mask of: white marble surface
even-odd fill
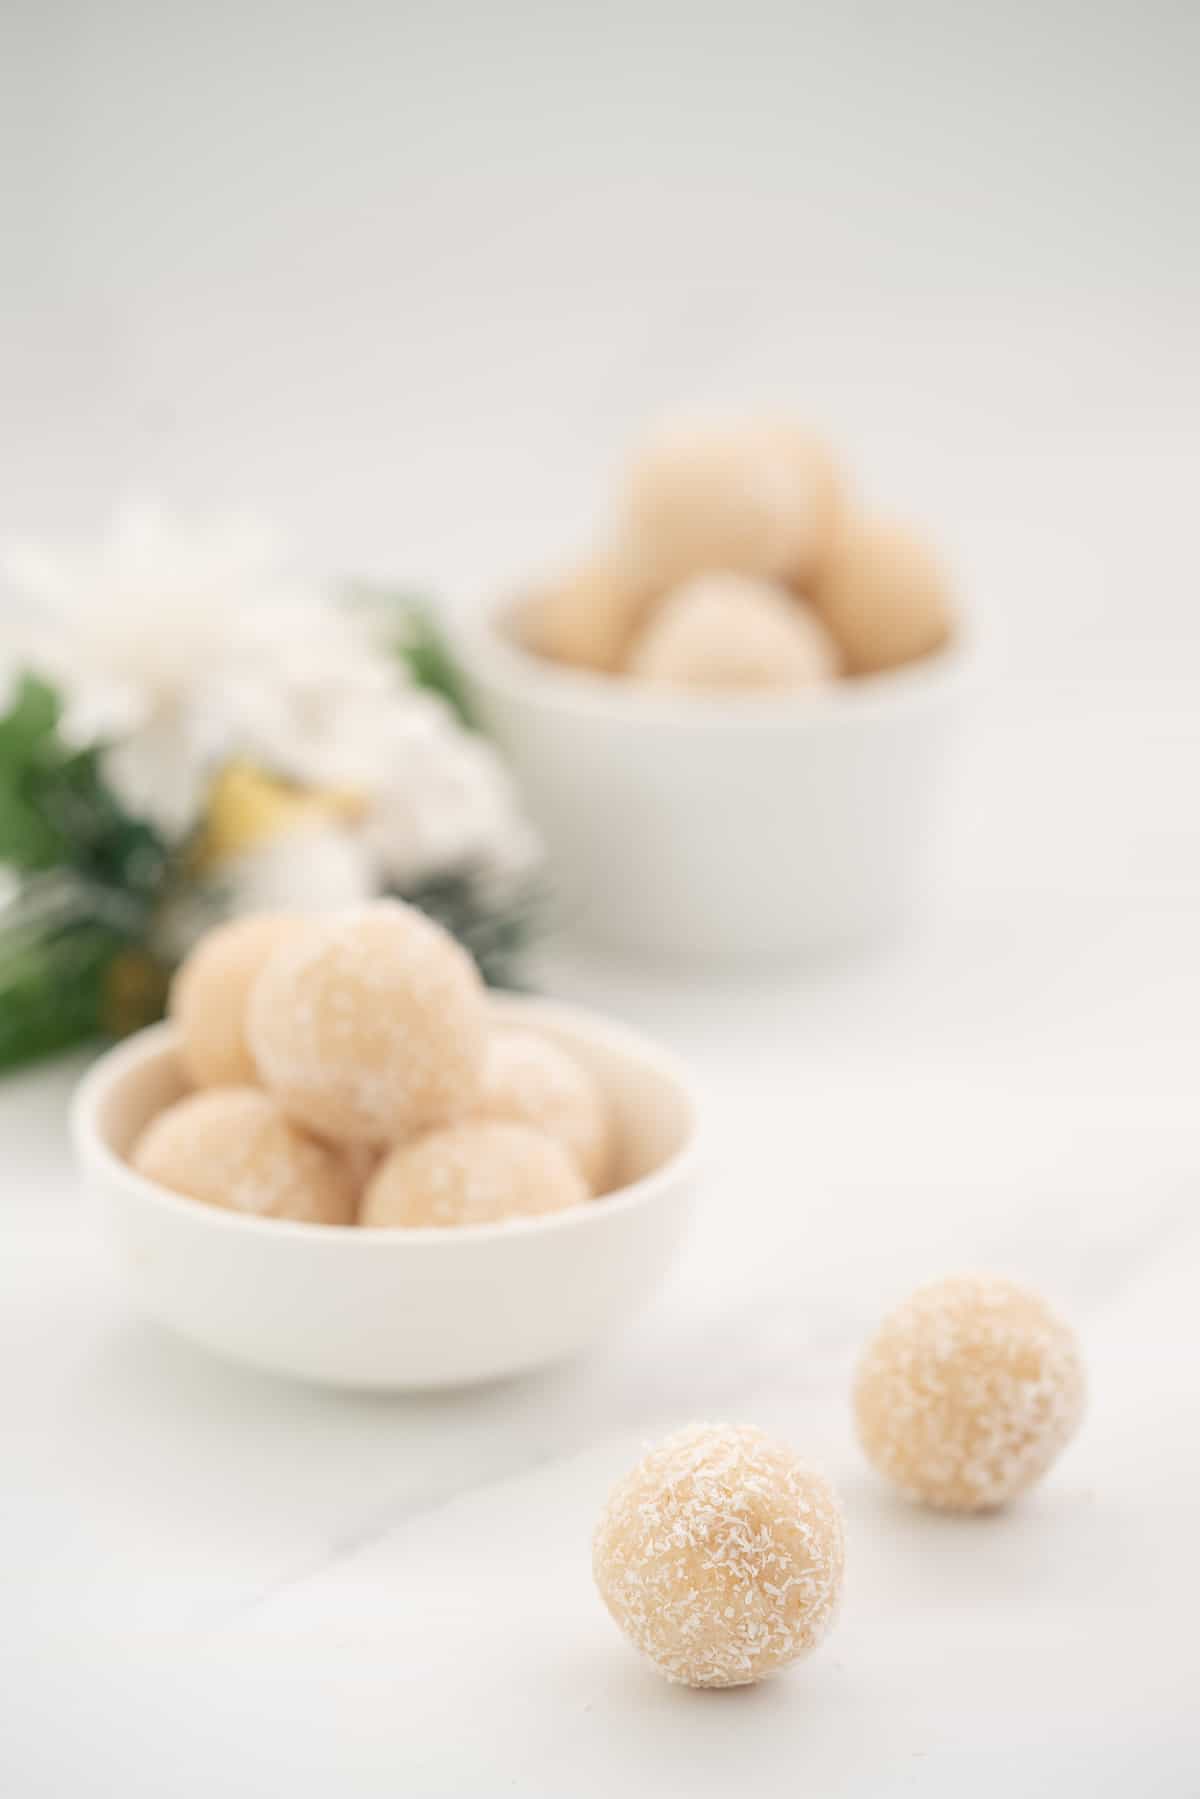
[[[929,516],[953,549],[993,658],[994,681],[959,766],[938,895],[920,932],[854,966],[710,979],[600,966],[560,947],[546,958],[546,987],[626,1016],[692,1058],[709,1091],[716,1154],[697,1231],[673,1282],[634,1330],[574,1368],[455,1398],[382,1400],[314,1393],[221,1367],[137,1319],[81,1211],[62,1129],[71,1065],[0,1086],[5,1183],[0,1209],[0,1790],[16,1799],[519,1796],[670,1794],[1185,1796],[1200,1790],[1194,1651],[1200,1401],[1200,952],[1200,643],[1195,572],[1197,258],[1193,232],[1195,18],[1179,6],[863,7],[836,19],[793,6],[545,8],[294,8],[240,7],[15,8],[0,127],[26,175],[6,234],[2,525],[35,532],[89,525],[129,486],[157,487],[189,505],[264,504],[321,560],[485,584],[581,529],[622,442],[652,410],[786,400],[830,422],[870,490]],[[843,1621],[817,1659],[757,1691],[698,1696],[665,1687],[622,1644],[589,1587],[588,1537],[607,1484],[657,1431],[705,1414],[760,1421],[824,1460],[846,1495],[851,1550]],[[924,1275],[965,1264],[1004,1268],[1055,1291],[1085,1335],[1094,1397],[1085,1433],[1042,1489],[1012,1514],[960,1524],[894,1505],[865,1474],[847,1429],[847,1370],[883,1300]]]
[[[1196,876],[1148,866],[1130,892],[1127,827],[1113,835],[1114,884],[1088,898],[1018,883],[983,892],[959,877],[922,934],[865,964],[802,976],[683,982],[556,957],[554,989],[630,1016],[692,1056],[707,1085],[718,1140],[700,1223],[676,1278],[637,1328],[579,1365],[491,1390],[438,1399],[370,1399],[311,1392],[223,1367],[135,1318],[81,1215],[61,1133],[70,1069],[29,1076],[0,1090],[6,1161],[0,1355],[5,1375],[4,1749],[20,1794],[260,1792],[283,1779],[297,1793],[574,1794],[721,1792],[1187,1794],[1200,1771],[1188,1590],[1196,1584],[1198,1186]],[[648,1436],[695,1415],[757,1420],[824,1460],[846,1496],[851,1546],[845,1616],[823,1653],[758,1693],[693,1696],[667,1688],[624,1647],[590,1589],[588,1537],[605,1488]],[[846,1385],[854,1349],[884,1298],[925,1274],[968,1264],[1005,1268],[1058,1293],[1085,1336],[1094,1398],[1084,1434],[1042,1489],[1009,1515],[966,1522],[927,1517],[886,1497],[864,1471],[848,1431]],[[971,764],[979,798],[1013,733],[983,726]],[[1165,784],[1139,827],[1173,845],[1176,793]],[[1099,761],[1105,739],[1082,709],[1071,724]],[[1174,719],[1194,767],[1197,726]]]

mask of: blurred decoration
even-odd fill
[[[455,932],[493,985],[518,985],[520,954],[543,913],[541,854],[496,751],[473,727],[456,666],[426,603],[376,585],[317,591],[291,581],[275,547],[258,529],[235,523],[207,536],[186,533],[156,509],[123,513],[99,550],[85,560],[10,550],[0,565],[18,632],[3,645],[10,678],[0,729],[0,1067],[11,1067],[102,1034],[121,1034],[161,1016],[171,969],[203,929],[224,915],[266,909],[327,910],[389,892],[420,906]]]

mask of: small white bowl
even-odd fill
[[[942,777],[950,757],[972,658],[962,643],[892,673],[835,682],[811,693],[681,694],[547,664],[506,637],[503,608],[491,616],[463,618],[456,627],[457,646],[478,713],[503,749],[546,844],[565,917],[588,941],[653,958],[725,963],[819,952],[883,936],[916,908],[926,876]]]
[[[78,1159],[136,1296],[145,1310],[183,1335],[238,1361],[284,1375],[356,1388],[425,1389],[485,1381],[565,1358],[593,1342],[648,1300],[674,1256],[690,1216],[697,1159],[697,1113],[688,1080],[672,1058],[629,1031],[583,1013],[531,998],[495,998],[494,1016],[536,1030],[566,1048],[597,1075],[610,1098],[619,1132],[622,1184],[616,1192],[559,1215],[459,1230],[328,1227],[249,1217],[181,1197],[135,1173],[124,1159],[143,1125],[184,1090],[170,1025],[152,1027],[104,1055],[84,1079],[73,1104],[72,1127]]]

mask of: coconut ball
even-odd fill
[[[196,1086],[247,1085],[257,1082],[258,1074],[246,1038],[246,1012],[250,990],[268,956],[298,926],[294,918],[278,913],[263,913],[239,918],[206,932],[183,961],[172,980],[168,1009],[178,1034],[180,1055],[189,1078]]]
[[[641,1461],[611,1493],[594,1538],[592,1567],[602,1599],[620,1628],[668,1679],[698,1687],[742,1685],[757,1681],[809,1652],[822,1640],[835,1613],[843,1578],[844,1550],[841,1505],[827,1480],[754,1427],[696,1424],[669,1437]]]
[[[666,588],[706,571],[727,569],[804,588],[822,570],[841,508],[840,480],[826,447],[789,425],[761,422],[723,428],[673,428],[654,437],[631,470],[622,516],[621,533],[632,559],[650,581]]]
[[[953,631],[953,613],[948,578],[930,549],[905,527],[885,522],[853,519],[839,531],[822,578],[812,590],[813,602],[840,648],[848,674],[865,674],[896,667],[931,654],[945,645]]]
[[[584,1178],[569,1153],[551,1138],[523,1124],[486,1120],[461,1123],[430,1133],[391,1151],[371,1178],[364,1193],[360,1223],[378,1227],[460,1227],[553,1213],[586,1201],[590,1197]]]
[[[448,933],[409,905],[388,899],[305,924],[275,949],[253,985],[248,1012],[248,1039],[263,1080],[293,1119],[337,1141],[379,1143],[395,1140],[471,1112],[480,1095],[487,1038],[487,1012],[484,990],[473,961]]]
[[[386,1151],[379,1145],[360,1143],[347,1143],[336,1146],[341,1155],[343,1165],[357,1195],[361,1196],[367,1183],[379,1165]]]
[[[309,1137],[290,1123],[272,1097],[253,1087],[210,1088],[188,1096],[158,1115],[141,1133],[130,1157],[133,1168],[149,1179],[200,1202],[240,1213],[319,1224],[351,1225],[355,1216],[356,1188],[339,1152]]]
[[[561,1144],[574,1159],[593,1193],[602,1192],[610,1178],[614,1156],[613,1125],[605,1095],[595,1076],[564,1049],[532,1031],[494,1027],[489,1043],[479,1117],[527,1124]]]
[[[1079,1428],[1086,1381],[1076,1335],[1037,1294],[1007,1280],[985,1275],[951,1278],[922,1287],[886,1318],[862,1358],[853,1393],[859,1439],[874,1466],[908,1495],[949,1511],[973,1511],[1001,1505],[1039,1480]]]
[[[623,559],[613,553],[594,557],[526,601],[516,616],[516,634],[524,647],[547,659],[600,672],[614,672],[619,668],[632,635],[649,599],[645,583],[636,579]]]
[[[825,682],[837,675],[838,652],[826,628],[806,606],[777,585],[744,575],[716,573],[695,577],[674,590],[636,639],[626,668],[633,677],[659,686],[721,690],[807,687]]]

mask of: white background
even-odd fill
[[[51,538],[93,529],[124,494],[151,491],[201,515],[228,504],[265,510],[316,567],[416,576],[465,600],[587,531],[630,435],[659,412],[772,405],[825,425],[875,499],[928,520],[953,551],[994,672],[957,773],[937,907],[909,941],[854,967],[684,982],[552,954],[546,983],[630,1017],[690,1054],[709,1090],[719,1149],[701,1227],[672,1287],[632,1334],[575,1370],[454,1400],[386,1402],[315,1395],[224,1369],[138,1323],[78,1216],[61,1126],[71,1067],[0,1089],[6,1176],[0,1219],[0,1384],[5,1412],[0,1621],[0,1774],[14,1799],[226,1792],[576,1795],[669,1792],[1190,1795],[1200,1787],[1194,1684],[1197,1344],[1200,1014],[1198,470],[1197,14],[1189,5],[564,6],[10,5],[0,14],[0,529]],[[757,1694],[694,1697],[664,1689],[625,1652],[588,1589],[587,1538],[607,1483],[660,1427],[707,1413],[756,1419],[824,1458],[845,1491],[852,1537],[846,1618],[823,1655]],[[882,1299],[922,1275],[965,1263],[998,1265],[1054,1289],[1085,1331],[1095,1394],[1088,1432],[1041,1492],[1009,1517],[964,1526],[893,1508],[861,1473],[844,1417],[847,1368]]]

